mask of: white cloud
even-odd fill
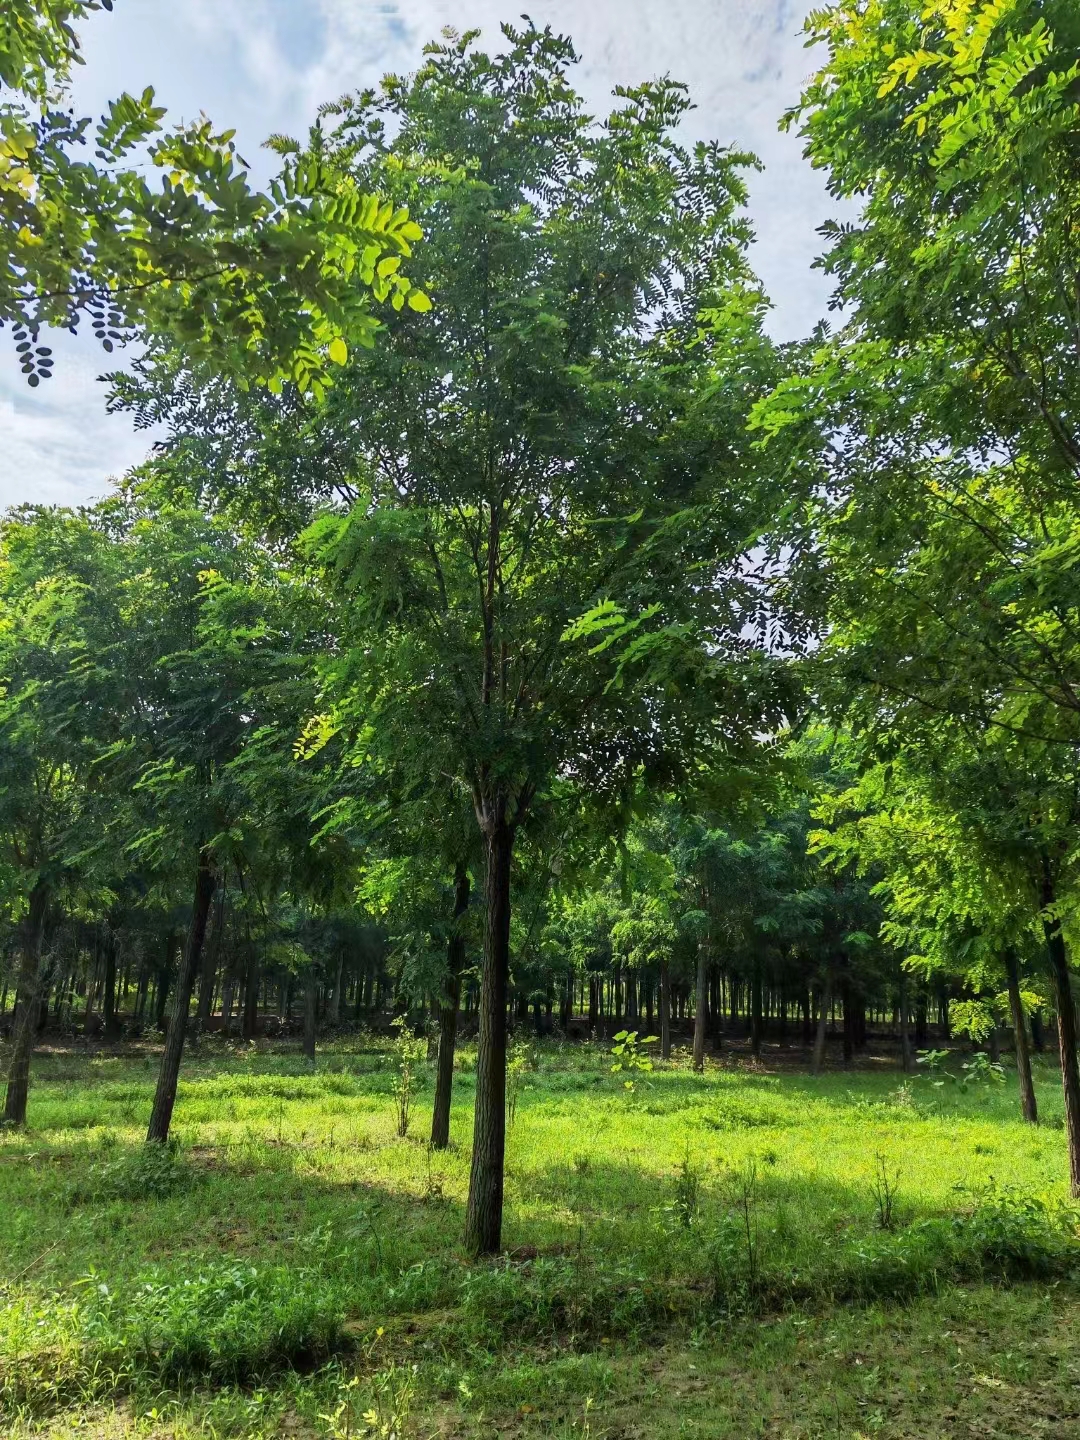
[[[498,22],[526,7],[536,21],[572,35],[583,61],[575,80],[596,112],[606,109],[612,86],[668,74],[687,83],[697,107],[686,124],[688,139],[714,139],[756,152],[767,168],[751,178],[751,212],[758,234],[753,261],[776,305],[770,326],[780,339],[805,333],[826,309],[827,285],[809,266],[819,248],[815,228],[835,210],[820,179],[801,158],[799,140],[777,133],[778,117],[797,97],[814,64],[799,36],[803,0],[538,0],[527,7],[495,0],[124,0],[113,15],[97,14],[86,27],[86,67],[79,73],[78,100],[94,112],[120,91],[152,84],[172,115],[190,117],[204,109],[218,124],[236,127],[242,153],[260,170],[269,163],[258,147],[271,131],[303,133],[321,101],[374,82],[387,70],[409,71],[420,62],[422,45],[447,26],[483,29],[485,44],[498,44]],[[89,340],[60,339],[55,378],[35,391],[27,390],[0,340],[0,506],[29,499],[75,502],[104,491],[109,477],[143,457],[148,442],[123,418],[104,415],[104,390],[93,377],[107,365]]]

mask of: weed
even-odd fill
[[[197,1174],[183,1156],[177,1143],[172,1141],[164,1145],[146,1143],[90,1166],[84,1176],[74,1182],[67,1195],[71,1205],[106,1202],[114,1200],[129,1201],[162,1200],[190,1187],[198,1180]],[[110,1136],[103,1147],[110,1156],[118,1149],[115,1137]]]
[[[885,1156],[880,1154],[876,1158],[877,1169],[872,1186],[872,1192],[875,1202],[879,1229],[887,1231],[893,1230],[896,1222],[895,1209],[900,1172],[898,1168],[891,1173]]]
[[[427,1048],[425,1039],[414,1037],[409,1027],[408,1017],[403,1015],[396,1018],[393,1023],[398,1032],[393,1044],[393,1054],[396,1070],[393,1089],[397,1114],[396,1133],[399,1138],[405,1138],[408,1131],[413,1101],[420,1084],[422,1065],[425,1059]]]
[[[506,1109],[508,1126],[512,1128],[515,1122],[519,1097],[524,1085],[525,1074],[533,1064],[532,1046],[523,1040],[516,1040],[509,1046],[506,1068]]]

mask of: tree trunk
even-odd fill
[[[669,1060],[671,1051],[671,993],[669,961],[665,958],[661,961],[660,974],[660,994],[659,998],[661,1055],[662,1059]]]
[[[459,862],[455,872],[454,905],[453,921],[447,947],[447,968],[444,991],[439,1016],[439,1036],[431,1135],[432,1149],[444,1149],[448,1146],[457,1024],[460,1001],[461,976],[465,959],[465,941],[462,921],[468,909],[470,896],[470,879],[467,865]]]
[[[344,963],[344,948],[339,948],[334,984],[327,1016],[327,1021],[330,1026],[337,1027],[340,1022],[341,1010],[341,997]]]
[[[1065,1120],[1070,1176],[1070,1192],[1073,1198],[1080,1198],[1080,1069],[1078,1069],[1076,1024],[1068,957],[1058,918],[1044,918],[1043,923],[1050,967],[1055,986],[1058,1018],[1060,1059],[1065,1109]],[[1044,908],[1053,904],[1055,897],[1049,862],[1044,856],[1042,896]]]
[[[245,990],[241,1026],[241,1036],[246,1042],[254,1039],[257,1027],[259,977],[259,965],[256,949],[249,936],[247,964],[245,975]]]
[[[698,945],[697,957],[695,1011],[693,1042],[693,1069],[697,1072],[703,1072],[703,1067],[707,1020],[707,946],[703,940]]]
[[[759,1056],[763,1037],[762,988],[761,966],[759,960],[755,960],[751,980],[751,1046],[752,1052],[755,1057]]]
[[[820,989],[817,1026],[812,1055],[812,1073],[816,1075],[820,1074],[823,1068],[825,1056],[830,998],[830,991],[827,983]]]
[[[510,887],[513,833],[500,809],[486,825],[485,904],[485,938],[479,1009],[479,1026],[473,1146],[465,1230],[465,1247],[474,1256],[498,1253],[501,1244],[506,1116],[505,1105],[506,1065],[506,1016],[511,908]]]
[[[167,1142],[174,1105],[192,992],[202,954],[208,917],[216,885],[216,877],[209,851],[203,850],[199,854],[195,879],[192,914],[183,952],[171,1016],[167,1032],[146,1141]]]
[[[902,1068],[904,1073],[910,1073],[914,1067],[914,1057],[911,1042],[909,1022],[909,1010],[906,974],[901,970],[899,986],[899,998],[898,1002]]]
[[[314,1065],[316,1048],[318,980],[314,965],[309,965],[305,973],[305,995],[303,1041],[303,1055]]]
[[[1029,1048],[1015,951],[1010,947],[1005,950],[1004,958],[1014,1038],[1014,1045],[1023,1119],[1030,1124],[1038,1124],[1037,1103],[1033,1083]]]
[[[31,892],[28,910],[23,922],[22,953],[12,1031],[14,1043],[8,1071],[4,1116],[5,1121],[20,1127],[25,1125],[26,1117],[31,1058],[36,1035],[40,993],[40,972],[42,945],[49,898],[49,886],[39,879]]]
[[[159,1030],[164,1027],[167,997],[170,984],[177,941],[176,930],[170,930],[165,937],[165,948],[164,957],[159,973],[155,1001],[154,1026]]]
[[[116,935],[107,924],[105,942],[105,959],[103,999],[103,1028],[105,1035],[111,1037],[115,1035],[117,1028],[116,1001]]]

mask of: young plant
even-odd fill
[[[625,1071],[646,1073],[652,1071],[653,1063],[647,1054],[642,1053],[641,1047],[658,1043],[658,1036],[647,1036],[639,1042],[637,1033],[624,1030],[619,1032],[613,1037],[615,1042],[610,1053],[616,1058],[611,1067],[611,1072],[617,1074]],[[625,1088],[630,1091],[634,1091],[635,1085],[633,1078],[627,1078],[623,1083]]]
[[[402,1139],[407,1135],[413,1101],[421,1082],[421,1067],[424,1062],[426,1053],[426,1040],[413,1036],[406,1016],[399,1016],[392,1022],[398,1033],[393,1045],[393,1051],[396,1067],[394,1090],[397,1112],[396,1134]]]
[[[964,1074],[960,1082],[961,1091],[965,1091],[975,1083],[987,1086],[1004,1084],[1005,1078],[1005,1069],[1000,1063],[993,1062],[985,1052],[980,1051],[974,1053],[969,1061],[965,1062],[962,1067]]]
[[[872,1185],[872,1191],[875,1202],[879,1227],[885,1231],[893,1231],[896,1221],[896,1203],[900,1173],[899,1168],[890,1174],[885,1155],[878,1154],[876,1175]]]
[[[506,1106],[508,1127],[512,1128],[515,1122],[518,1100],[524,1084],[524,1076],[533,1063],[532,1047],[525,1041],[514,1041],[509,1048],[506,1070]]]

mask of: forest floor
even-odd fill
[[[36,1057],[27,1133],[0,1132],[0,1430],[13,1436],[187,1437],[552,1437],[635,1440],[681,1436],[933,1440],[939,1437],[1074,1437],[1080,1433],[1080,1243],[1077,1210],[1067,1203],[1065,1146],[1055,1066],[1038,1065],[1039,1129],[1020,1123],[1015,1081],[961,1086],[963,1055],[945,1066],[958,1079],[904,1078],[883,1062],[811,1077],[773,1051],[758,1064],[729,1051],[698,1077],[681,1061],[625,1082],[600,1046],[544,1044],[524,1075],[508,1145],[505,1256],[469,1265],[460,1246],[469,1161],[474,1053],[459,1056],[450,1152],[428,1150],[430,1086],[417,1095],[407,1138],[395,1136],[394,1064],[385,1042],[355,1038],[322,1048],[313,1071],[292,1046],[208,1041],[185,1058],[170,1151],[141,1146],[156,1072],[154,1047],[47,1048]]]

